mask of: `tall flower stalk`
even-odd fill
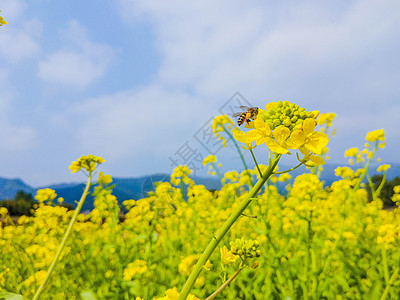
[[[51,264],[49,268],[43,281],[34,295],[33,300],[37,300],[41,295],[55,268],[59,260],[61,254],[68,240],[71,235],[73,227],[81,210],[90,189],[92,179],[92,175],[98,165],[105,161],[105,160],[100,157],[90,155],[86,156],[83,156],[76,161],[71,164],[70,169],[73,173],[81,170],[83,167],[88,173],[86,174],[88,178],[84,191],[77,206],[67,229],[64,235],[63,239]]]
[[[258,117],[248,126],[253,129],[246,133],[236,128],[232,130],[232,134],[224,127],[224,123],[228,123],[228,129],[232,129],[232,122],[225,116],[216,117],[213,123],[213,131],[223,142],[225,147],[226,141],[218,132],[225,131],[231,137],[237,141],[244,144],[243,148],[250,151],[259,172],[261,173],[256,159],[252,150],[257,146],[264,144],[269,148],[269,165],[264,173],[260,174],[260,178],[257,182],[251,189],[247,196],[232,213],[222,226],[213,236],[210,242],[197,262],[186,282],[179,296],[178,300],[185,300],[196,281],[205,264],[221,241],[230,229],[257,195],[265,183],[273,174],[282,155],[287,154],[291,154],[289,150],[298,150],[303,156],[300,160],[299,166],[308,162],[318,165],[325,162],[320,156],[329,139],[325,133],[314,130],[317,123],[318,111],[308,112],[296,105],[287,101],[281,101],[267,104],[266,110],[259,109]]]

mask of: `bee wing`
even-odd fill
[[[248,110],[249,109],[251,108],[247,106],[234,106],[241,109],[244,111]]]
[[[233,114],[232,117],[237,117],[241,115],[242,113],[243,115],[243,112],[240,112]]]

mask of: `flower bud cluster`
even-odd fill
[[[304,108],[297,105],[288,101],[280,101],[276,102],[273,102],[268,105],[266,110],[259,110],[259,114],[272,130],[279,126],[283,125],[291,130],[291,131],[296,128],[300,128],[304,120],[308,118],[316,119],[319,115],[319,111],[314,111],[310,112],[305,110]]]
[[[86,171],[90,173],[94,171],[97,166],[106,161],[103,158],[90,154],[86,156],[82,156],[76,161],[72,162],[71,166],[69,168],[72,172],[73,173],[80,171],[83,167]]]
[[[261,250],[258,249],[260,243],[256,240],[246,240],[243,238],[240,239],[236,239],[235,241],[231,242],[230,241],[231,248],[230,250],[232,254],[237,255],[239,255],[243,259],[256,257],[260,257],[261,255]]]

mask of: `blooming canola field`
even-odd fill
[[[146,198],[126,200],[121,208],[113,193],[112,177],[99,172],[104,159],[93,155],[83,156],[71,165],[71,171],[85,173],[89,181],[75,211],[58,205],[62,200],[50,189],[39,190],[35,198],[37,202],[32,216],[22,216],[14,223],[5,208],[0,208],[1,219],[0,234],[0,297],[20,299],[69,299],[400,299],[400,289],[400,226],[399,209],[385,210],[380,197],[380,188],[374,189],[369,175],[370,163],[375,162],[377,151],[385,146],[384,131],[380,129],[367,134],[365,149],[351,148],[345,153],[352,166],[337,168],[336,173],[341,179],[326,187],[318,177],[328,155],[328,141],[332,143],[332,122],[334,114],[322,114],[317,111],[308,111],[288,101],[267,103],[254,119],[247,120],[245,125],[238,127],[225,115],[214,118],[213,131],[225,146],[228,140],[235,142],[244,169],[221,174],[217,157],[210,155],[203,162],[215,176],[219,176],[222,186],[220,190],[211,191],[193,181],[188,166],[179,166],[173,170],[169,182],[159,182]],[[94,208],[87,216],[79,212],[91,185],[95,185],[94,192]],[[279,167],[280,157],[289,154],[297,156],[299,162],[287,171]],[[307,172],[294,178],[290,177],[290,171],[302,165],[307,165]],[[261,146],[265,151],[265,161],[257,160],[252,150]],[[286,183],[287,194],[283,195],[277,189],[277,181]],[[394,189],[393,202],[400,202],[400,185]],[[252,162],[244,161],[243,151],[251,152]],[[390,166],[382,165],[379,170],[384,174]]]

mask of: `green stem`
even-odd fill
[[[377,196],[379,197],[382,189],[385,184],[387,175],[387,172],[385,172],[383,176],[382,180],[379,186],[376,191]]]
[[[367,174],[369,166],[375,153],[377,150],[377,145],[376,143],[375,148],[373,154],[372,154],[364,168],[361,175],[356,184],[354,187],[354,190],[358,190],[361,183],[365,175]]]
[[[187,297],[203,267],[215,249],[229,230],[258,193],[262,187],[271,175],[279,160],[282,154],[276,154],[272,162],[261,178],[258,181],[250,191],[246,198],[245,198],[233,212],[218,231],[213,237],[196,264],[185,284],[178,298],[180,300],[186,300]]]
[[[58,250],[54,258],[52,263],[49,268],[43,281],[36,292],[33,298],[33,300],[37,300],[40,296],[53,271],[56,265],[64,247],[68,239],[71,234],[73,226],[88,194],[89,193],[89,189],[91,185],[91,173],[89,173],[88,176],[88,180],[86,186],[78,204],[74,214],[71,220],[68,228],[65,234]]]
[[[399,271],[399,267],[397,267],[393,273],[389,281],[386,286],[384,291],[380,299],[382,300],[386,299],[386,297],[389,292],[389,290],[394,281],[397,279]]]
[[[242,261],[239,266],[238,268],[232,276],[219,287],[215,292],[205,299],[206,300],[211,300],[213,299],[227,287],[236,277],[243,268],[244,264],[244,261]]]
[[[262,176],[262,173],[257,162],[254,154],[251,148],[249,149],[254,161],[259,173],[261,179]]]
[[[284,171],[278,172],[273,173],[276,175],[290,172],[296,169],[302,165],[303,165],[303,162],[300,163],[294,167],[290,169]]]
[[[376,193],[374,185],[371,178],[367,172],[366,175],[368,182],[369,187],[371,191],[372,199],[375,200],[377,199],[377,193]]]
[[[383,246],[381,251],[382,259],[383,271],[386,285],[388,285],[389,279],[389,271],[388,267],[387,260],[386,250],[384,246]]]
[[[224,127],[224,132],[225,132],[233,142],[239,154],[245,169],[251,181],[251,175],[248,169],[248,167],[244,159],[244,157],[240,150],[239,146],[231,133]],[[251,183],[251,187],[253,187],[252,181]]]
[[[214,170],[220,179],[221,181],[223,178],[223,177],[219,171],[219,170],[216,165],[215,163],[211,163],[212,166]]]

